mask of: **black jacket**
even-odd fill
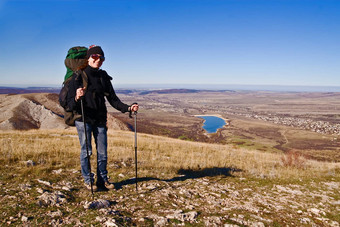
[[[97,69],[87,66],[84,70],[88,78],[88,84],[86,92],[83,98],[84,109],[85,115],[85,121],[91,124],[101,126],[105,126],[107,121],[107,110],[104,96],[108,101],[112,107],[124,113],[128,111],[129,106],[121,101],[117,96],[115,92],[111,83],[112,78],[103,70]],[[69,88],[69,92],[67,98],[68,108],[75,111],[81,115],[81,109],[80,100],[75,101],[76,91],[79,88],[83,87],[82,77],[74,74],[70,83]],[[83,119],[78,119],[81,121]]]

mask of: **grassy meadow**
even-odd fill
[[[231,185],[235,182],[235,190],[243,191],[244,187],[257,191],[259,186],[269,190],[274,185],[299,185],[307,188],[319,183],[340,182],[340,163],[311,160],[295,153],[280,154],[282,153],[247,149],[234,145],[224,145],[194,142],[143,134],[138,134],[138,173],[140,180],[140,187],[146,186],[153,181],[166,185],[170,182],[186,182],[191,179],[208,179],[209,184],[219,183]],[[91,223],[99,225],[99,221],[91,221],[94,216],[99,215],[94,211],[90,211],[86,216],[79,206],[81,202],[89,199],[89,193],[83,189],[80,171],[79,152],[79,142],[75,128],[65,130],[0,131],[0,181],[2,186],[0,216],[4,224],[16,225],[22,223],[20,217],[25,213],[30,217],[29,221],[35,225],[51,224],[51,218],[41,214],[36,217],[35,212],[41,212],[41,208],[36,203],[37,192],[35,188],[40,186],[36,179],[50,182],[56,185],[62,181],[69,181],[75,189],[68,194],[72,202],[68,208],[60,207],[64,216],[79,215],[79,220],[83,223]],[[134,184],[129,180],[135,177],[134,160],[134,133],[125,131],[112,131],[108,130],[108,168],[110,180],[118,185],[120,190],[112,192],[97,192],[95,198],[125,198],[133,195]],[[285,216],[279,217],[277,215],[263,214],[275,221],[271,222],[262,221],[267,225],[281,226],[286,224],[287,217],[291,217],[290,223],[297,224],[302,222],[288,214],[293,210],[287,208]],[[330,205],[330,211],[324,215],[329,219],[340,222],[340,217],[337,213],[336,205]],[[121,219],[121,225],[140,225],[139,220],[133,219],[134,214],[125,209],[124,215],[130,217],[134,220],[128,223]],[[140,213],[144,215],[148,212],[157,212],[151,203],[147,206],[139,204]],[[331,192],[333,200],[340,200],[340,193],[337,189]],[[21,203],[21,208],[4,199],[6,196],[10,198],[15,197],[15,202]],[[96,151],[91,159],[92,169],[96,169]],[[28,191],[19,191],[23,183],[31,185]],[[237,224],[234,219],[228,218],[222,223],[232,223]],[[233,210],[236,215],[245,215],[241,209]],[[198,212],[202,216],[212,215],[206,210]],[[152,225],[156,223],[143,221],[141,225]],[[204,220],[199,218],[197,224],[204,225]],[[316,218],[313,223],[326,223]],[[46,212],[56,208],[46,207]],[[34,164],[30,164],[27,160],[32,160]],[[191,187],[187,182],[185,187]],[[150,196],[153,192],[147,191]],[[310,204],[314,203],[311,197]],[[240,179],[246,179],[239,183]],[[171,204],[163,204],[167,206]]]
[[[233,145],[223,145],[193,142],[142,134],[138,134],[138,162],[141,176],[157,176],[163,174],[176,175],[178,171],[182,169],[199,170],[211,168],[230,168],[237,171],[239,175],[248,175],[273,179],[302,179],[332,177],[339,177],[340,169],[340,163],[324,162],[309,160],[295,153],[281,154],[274,152],[265,152],[247,149]],[[0,133],[1,145],[0,149],[1,155],[0,159],[2,168],[17,170],[19,175],[24,176],[33,171],[41,176],[48,176],[53,169],[63,168],[68,169],[74,168],[79,170],[79,141],[75,130],[59,130],[50,130],[12,131]],[[108,131],[108,156],[109,162],[131,161],[134,157],[134,133],[125,131]],[[36,164],[31,168],[27,168],[26,161],[31,160]],[[96,151],[91,159],[96,160]],[[94,148],[94,141],[92,142]]]

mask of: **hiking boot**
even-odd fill
[[[87,189],[91,191],[91,184],[89,183],[84,183],[84,185],[86,188]],[[96,185],[94,183],[92,186],[93,191],[96,192],[98,189]]]
[[[115,188],[114,184],[113,184],[108,181],[107,180],[104,184],[104,186],[108,189],[113,190],[111,189],[115,189]]]

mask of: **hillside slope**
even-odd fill
[[[40,103],[30,99],[24,95],[0,95],[0,104],[1,102],[0,111],[1,112],[0,119],[0,130],[17,129],[39,129],[66,128],[62,118],[54,112],[44,106]]]
[[[240,148],[230,145],[222,145],[191,142],[138,133],[138,192],[135,191],[134,138],[133,132],[109,130],[108,171],[116,190],[95,192],[93,199],[90,192],[84,189],[79,166],[79,146],[75,129],[64,130],[0,131],[0,187],[0,213],[1,225],[48,226],[82,226],[86,225],[103,226],[319,226],[339,226],[340,220],[340,167],[338,163],[315,161],[292,155],[283,155]],[[93,169],[97,168],[95,153],[91,160]]]
[[[10,130],[15,129],[19,130],[38,129],[64,129],[68,127],[63,120],[63,109],[58,102],[58,94],[40,93],[31,93],[29,94],[5,95],[0,95],[0,130]],[[108,118],[108,127],[118,130],[128,130],[128,127],[123,123],[109,115]]]

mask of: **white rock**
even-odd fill
[[[251,226],[256,227],[265,227],[264,223],[260,222],[254,222],[256,223],[252,223]]]
[[[316,208],[311,208],[307,210],[309,211],[315,215],[320,215],[320,210]]]
[[[71,188],[67,187],[68,186],[63,186],[62,189],[66,191],[71,191]]]
[[[58,217],[64,216],[63,215],[63,213],[59,210],[58,210],[54,212],[49,212],[47,215],[53,218]]]
[[[196,211],[192,211],[185,213],[184,214],[182,210],[178,210],[176,211],[172,214],[167,215],[166,217],[170,219],[175,219],[179,220],[183,222],[185,221],[192,222],[197,218],[198,214]]]
[[[107,219],[104,217],[97,216],[96,219],[96,221],[101,222],[101,223],[105,221]]]
[[[27,222],[28,221],[28,217],[24,216],[22,216],[21,219],[22,222]]]
[[[57,169],[59,170],[53,170],[52,173],[55,174],[62,174],[60,173],[64,170],[61,169]]]
[[[40,188],[36,188],[37,192],[41,194],[45,193],[44,192],[44,190]]]
[[[157,220],[156,221],[156,226],[165,226],[168,222],[168,220],[166,218],[162,217]]]
[[[21,190],[24,191],[31,189],[33,187],[29,184],[21,184],[19,185]]]
[[[51,186],[51,183],[47,181],[42,181],[44,180],[37,179],[38,182],[45,185],[50,186]]]
[[[35,166],[35,162],[31,160],[27,160],[29,161],[26,161],[26,165],[29,166]]]
[[[59,204],[63,204],[67,202],[66,196],[61,192],[57,191],[56,192],[48,193],[50,192],[45,192],[41,195],[37,197],[39,198],[38,205],[43,206],[53,206]]]
[[[303,218],[299,219],[302,224],[308,224],[312,221],[308,218]]]
[[[330,225],[335,227],[339,227],[340,226],[338,222],[336,221],[331,221],[331,224]]]

